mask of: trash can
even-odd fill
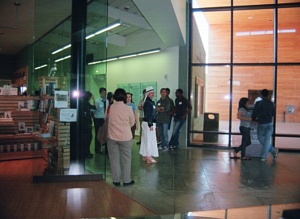
[[[216,133],[207,133],[204,131],[218,131],[219,129],[219,113],[204,113],[204,129],[203,127],[204,134],[203,136],[204,142],[218,142],[218,134]]]

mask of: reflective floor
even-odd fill
[[[184,148],[173,151],[160,152],[157,164],[147,164],[141,160],[139,153],[139,145],[133,144],[132,177],[135,181],[135,185],[116,187],[112,184],[108,158],[106,162],[107,168],[105,181],[72,182],[42,183],[36,184],[32,183],[32,176],[38,173],[42,174],[46,163],[44,159],[28,159],[0,162],[0,218],[105,218],[112,216],[122,218],[136,217],[141,218],[186,218],[267,219],[280,219],[285,209],[300,209],[300,153],[294,153],[280,152],[277,159],[274,163],[271,156],[263,163],[256,159],[242,161],[229,159],[230,150],[190,148]],[[100,173],[104,165],[104,152],[87,161],[90,170]],[[300,219],[299,215],[294,218]]]
[[[300,203],[300,153],[296,153],[280,152],[276,162],[269,154],[266,162],[262,162],[258,159],[246,160],[234,160],[230,159],[230,150],[190,148],[178,149],[174,151],[166,151],[160,152],[160,156],[157,164],[147,164],[142,161],[138,153],[139,147],[136,143],[133,147],[133,153],[132,176],[136,183],[134,186],[117,188],[122,192],[126,194],[139,203],[159,214],[167,214],[184,212],[248,207],[255,206],[262,206],[272,204],[277,204]],[[109,164],[107,167],[107,183],[111,183]]]

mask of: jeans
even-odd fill
[[[241,135],[242,133],[242,139],[241,144],[238,148],[234,148],[234,149],[237,154],[240,150],[241,152],[241,156],[242,158],[245,157],[246,147],[250,145],[251,143],[250,130],[251,130],[250,126],[249,128],[242,126],[240,126],[239,128],[240,130]]]
[[[178,147],[179,143],[179,136],[181,127],[183,126],[186,121],[186,119],[176,118],[174,116],[174,120],[173,123],[174,123],[172,136],[170,140],[169,145],[174,145],[172,146]]]
[[[161,145],[163,149],[166,148],[168,148],[168,127],[169,123],[157,123],[157,125],[159,129],[159,133],[160,137]]]
[[[257,133],[259,142],[263,145],[263,147],[261,153],[261,158],[266,159],[268,152],[273,153],[275,153],[275,150],[271,144],[271,142],[273,131],[273,124],[271,123],[267,123],[269,124],[258,124],[257,129]]]

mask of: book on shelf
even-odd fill
[[[49,133],[42,133],[37,135],[41,138],[50,138],[51,136],[51,134]]]
[[[25,102],[23,101],[18,101],[18,109],[25,108]]]
[[[14,120],[11,118],[0,118],[0,122],[12,122]]]

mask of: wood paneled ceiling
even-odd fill
[[[253,9],[251,10],[238,10],[234,11],[233,15],[234,25],[242,25],[246,26],[249,25],[264,26],[274,22],[274,9],[263,9],[257,10]],[[286,24],[295,25],[299,26],[300,14],[300,7],[294,8],[278,8],[278,20],[279,24],[283,23]],[[216,12],[205,12],[204,15],[208,23],[212,25],[216,24],[220,25],[229,25],[231,21],[230,15],[230,11],[226,11],[222,12],[218,11]],[[223,7],[230,6],[230,0],[219,0],[215,1],[197,0],[198,6],[203,8],[210,7]],[[275,0],[234,0],[234,5],[237,6],[255,5],[266,4],[272,4]],[[278,3],[300,3],[299,1],[293,0],[279,0]],[[194,3],[193,8],[199,8]]]
[[[203,7],[217,7],[230,6],[231,2],[231,0],[216,0],[212,1],[202,0],[194,0],[194,1],[198,6]],[[234,6],[253,5],[272,4],[274,4],[274,0],[233,0],[233,4]],[[280,4],[287,3],[297,3],[300,1],[296,0],[278,0],[279,5]],[[196,7],[195,3],[192,7]]]

